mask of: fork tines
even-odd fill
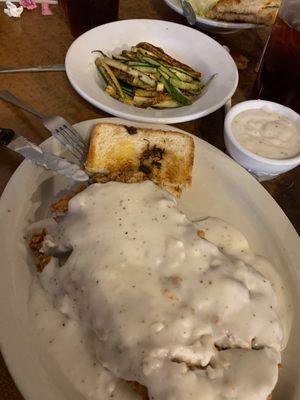
[[[87,152],[87,145],[83,139],[77,131],[65,120],[59,116],[51,116],[44,119],[44,125],[51,131],[53,136],[64,146],[77,158],[81,161],[85,156]]]

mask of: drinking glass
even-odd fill
[[[283,0],[276,20],[265,48],[254,87],[252,97],[277,102],[289,107],[300,114],[300,0]]]
[[[114,21],[118,19],[119,0],[59,0],[62,6],[65,14],[69,22],[71,32],[74,37],[78,37],[83,33],[99,25]]]

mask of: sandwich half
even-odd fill
[[[233,22],[246,22],[265,25],[271,25],[274,23],[281,1],[282,0],[219,0],[215,6],[207,11],[205,15],[208,18],[218,20]]]

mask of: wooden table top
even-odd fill
[[[73,40],[63,16],[58,6],[51,6],[54,16],[42,16],[39,8],[33,11],[25,11],[20,19],[9,18],[3,14],[3,4],[0,8],[0,66],[19,66],[31,64],[48,64],[63,63],[66,52]],[[64,72],[45,72],[36,73],[2,74],[0,82],[0,89],[8,89],[28,103],[35,107],[43,113],[63,115],[71,124],[84,120],[108,116],[85,101],[72,89]],[[233,98],[233,104],[248,99],[255,76],[255,67],[258,61],[268,34],[268,29],[241,31],[231,35],[212,35],[220,43],[228,46],[232,52],[242,54],[249,59],[248,69],[240,72],[240,80],[238,88]],[[271,181],[262,184],[280,205],[299,233],[300,229],[300,167]],[[0,102],[0,123],[2,128],[10,128],[37,143],[41,142],[50,135],[36,118],[6,103]],[[140,0],[120,0],[119,19],[142,18],[162,19],[185,24],[185,19],[168,8],[162,0],[144,0],[142,8]],[[221,109],[200,120],[178,124],[176,126],[204,139],[224,151],[223,128],[224,110]],[[8,150],[0,147],[0,194],[4,189],[6,184],[22,160],[21,156],[16,155]],[[19,400],[23,399],[10,376],[2,358],[0,358],[0,397],[4,400]]]

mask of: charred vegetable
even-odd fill
[[[96,50],[99,54],[95,62],[96,66],[106,82],[105,92],[116,99],[125,103],[139,107],[170,108],[191,105],[200,95],[204,94],[213,77],[208,80],[206,84],[201,83],[201,73],[197,71],[166,54],[163,50],[148,43],[140,43],[129,50],[124,50],[119,54],[115,54],[111,58],[106,55],[100,50]]]

